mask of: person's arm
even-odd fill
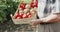
[[[56,0],[55,4],[54,8],[55,7],[52,11],[53,11],[52,14],[44,18],[42,18],[42,22],[50,22],[48,23],[53,22],[59,22],[60,20],[60,15],[59,4],[59,0]]]
[[[52,14],[44,18],[39,19],[42,21],[39,23],[48,23],[59,22],[60,20],[60,13],[56,13],[58,14]]]
[[[35,26],[40,24],[49,23],[53,23],[60,22],[60,13],[55,13],[57,14],[52,14],[44,18],[31,20],[31,25]]]

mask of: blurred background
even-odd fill
[[[10,14],[13,14],[13,16],[16,11],[18,7],[20,1],[18,0],[0,0],[0,32],[26,32],[24,31],[29,32],[27,31],[31,32],[32,30],[32,28],[30,28],[30,25],[26,24],[19,25],[18,23],[18,25],[14,24],[10,16]]]
[[[7,21],[8,20],[10,20],[10,18],[9,14],[14,14],[18,6],[20,1],[18,0],[0,0],[0,24],[2,24],[2,23]],[[9,19],[7,19],[7,18],[8,18]],[[10,21],[8,21],[8,22],[9,22]]]

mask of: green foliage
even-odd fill
[[[6,15],[10,13],[10,14],[14,14],[18,6],[20,1],[16,0],[19,2],[16,2],[12,0],[0,0],[0,23],[3,23],[6,19],[7,21],[6,16]]]

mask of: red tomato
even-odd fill
[[[31,3],[31,7],[34,8],[34,7],[38,7],[38,3],[36,1],[35,3]]]
[[[20,14],[19,18],[20,16],[20,19],[24,18],[23,17],[22,18],[23,14]]]
[[[18,14],[15,16],[15,19],[20,18],[18,19],[22,19],[23,14],[16,13]]]
[[[21,18],[18,16],[20,16],[18,13],[15,17],[16,20],[18,17]]]
[[[28,15],[28,18],[31,18],[32,16],[33,15]]]
[[[21,7],[23,11],[24,10],[26,5],[22,3],[20,5],[20,9]]]
[[[32,17],[31,16],[31,13],[29,11],[27,14],[28,18]]]
[[[29,17],[25,14],[24,13],[23,18],[27,18]]]
[[[37,2],[32,1],[31,5],[30,6],[31,8],[38,7],[38,0],[35,1]]]
[[[29,12],[27,12],[27,15],[31,15],[31,13]]]

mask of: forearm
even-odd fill
[[[41,19],[39,19],[43,21],[40,23],[52,23],[60,21],[60,14],[51,14],[51,15]]]

